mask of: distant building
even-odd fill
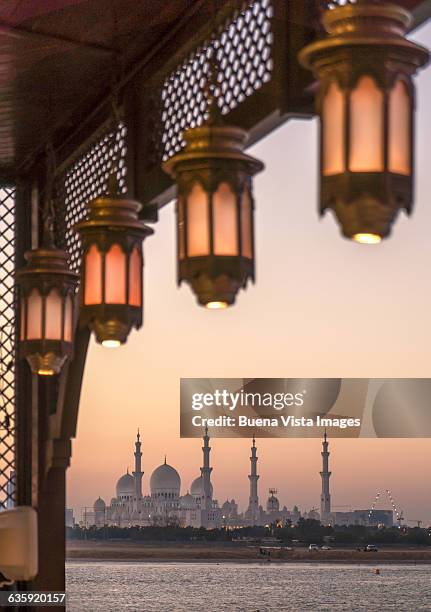
[[[331,513],[330,522],[332,525],[345,526],[361,525],[362,526],[375,526],[382,525],[386,527],[393,527],[393,510],[381,510],[369,509],[367,510],[356,510],[348,512],[337,512]]]
[[[371,526],[377,526],[382,525],[386,527],[392,527],[394,524],[394,519],[393,510],[377,509],[369,509],[367,510],[355,510],[354,513],[357,517],[364,521],[364,524]]]
[[[69,508],[66,508],[65,513],[65,521],[66,527],[74,527],[75,523],[73,509]]]
[[[203,439],[203,464],[200,475],[191,483],[190,492],[181,496],[181,479],[176,469],[165,462],[154,470],[150,478],[150,493],[144,496],[142,492],[142,482],[144,473],[141,467],[142,454],[139,430],[135,446],[135,469],[132,475],[128,472],[119,478],[116,487],[116,496],[112,498],[108,506],[100,496],[93,504],[93,513],[87,513],[85,523],[99,527],[105,525],[128,526],[175,525],[211,528],[218,528],[222,526],[222,514],[217,501],[213,499],[213,487],[211,481],[210,451],[208,431],[206,429]]]

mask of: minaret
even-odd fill
[[[135,482],[135,495],[137,499],[142,499],[142,480],[144,472],[141,469],[141,459],[142,457],[141,446],[139,428],[137,434],[137,439],[135,443],[135,454],[134,452],[135,460],[135,469],[133,473],[134,478]]]
[[[205,427],[205,433],[203,439],[204,444],[202,448],[203,454],[203,466],[201,469],[201,474],[203,482],[204,498],[202,508],[206,510],[210,510],[212,505],[211,487],[211,483],[210,481],[212,469],[210,466],[210,453],[211,449],[209,445],[208,427]]]
[[[250,474],[248,477],[250,482],[250,486],[249,505],[247,513],[250,517],[253,526],[259,523],[259,510],[258,487],[258,482],[259,476],[257,473],[257,463],[258,459],[257,454],[257,449],[255,443],[255,439],[253,435],[250,460],[251,466]]]
[[[322,458],[322,470],[320,473],[322,481],[322,488],[320,510],[321,522],[327,522],[331,511],[331,506],[329,486],[329,481],[331,474],[329,470],[329,456],[326,430],[325,428],[324,439],[322,445],[323,451],[321,452]]]

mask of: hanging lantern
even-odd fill
[[[153,233],[152,229],[139,220],[138,213],[141,208],[141,204],[118,193],[118,184],[114,172],[109,179],[108,194],[94,199],[88,205],[89,212],[88,219],[74,225],[82,240],[83,254],[80,322],[94,331],[97,342],[107,347],[116,347],[125,342],[132,327],[139,328],[142,324],[143,296],[143,262],[142,243],[145,237]]]
[[[329,35],[303,49],[299,56],[300,63],[314,71],[321,84],[317,98],[317,109],[320,116],[321,198],[320,208],[322,214],[328,209],[332,209],[341,226],[343,235],[358,242],[373,244],[390,235],[391,227],[401,208],[409,214],[412,209],[414,86],[411,79],[416,70],[427,62],[429,56],[426,49],[406,39],[404,35],[411,22],[410,14],[400,6],[363,0],[324,12],[323,24]]]
[[[68,253],[56,247],[54,237],[55,204],[53,194],[55,171],[55,153],[50,143],[47,147],[47,170],[45,200],[43,215],[43,234],[41,247],[25,252],[26,266],[17,271],[16,276],[19,293],[20,325],[19,340],[19,356],[27,359],[33,373],[42,376],[50,376],[60,373],[65,361],[72,358],[75,314],[75,294],[79,276],[68,267]]]
[[[246,286],[248,279],[254,280],[254,241],[252,176],[264,168],[260,161],[243,152],[248,136],[243,129],[224,125],[214,98],[209,98],[209,118],[206,124],[186,130],[183,136],[186,144],[184,150],[165,162],[163,168],[175,179],[177,186],[177,236],[178,282],[187,281],[196,295],[199,304],[211,309],[225,308],[233,304],[239,289]]]
[[[55,248],[52,244],[28,252],[24,255],[28,264],[17,272],[17,281],[20,292],[20,336],[19,348],[20,356],[26,358],[33,373],[46,376],[60,373],[62,367],[66,360],[72,357],[75,292],[78,276],[69,269],[67,252]]]

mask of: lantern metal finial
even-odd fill
[[[53,193],[53,184],[55,173],[54,153],[51,147],[47,153],[47,174],[43,220],[43,235],[41,247],[25,253],[26,266],[17,271],[16,275],[20,293],[20,310],[21,324],[19,350],[21,356],[26,358],[33,373],[46,376],[59,374],[66,360],[71,358],[73,353],[73,336],[75,291],[79,276],[71,271],[68,264],[69,257],[66,251],[56,248],[54,234],[54,225],[55,211]]]
[[[312,70],[320,82],[317,102],[321,131],[321,214],[331,208],[341,225],[343,235],[362,243],[374,244],[389,236],[392,224],[402,208],[409,214],[413,205],[413,161],[414,99],[413,74],[428,61],[429,51],[404,37],[411,22],[410,12],[398,5],[365,0],[324,11],[322,22],[328,36],[309,45],[300,52],[299,59],[304,66]]]
[[[216,94],[217,68],[214,48],[209,57],[210,62],[206,88],[208,104],[207,121],[202,125],[187,129],[184,133],[185,149],[163,164],[163,169],[174,178],[177,184],[178,254],[178,282],[187,281],[197,296],[198,303],[210,309],[222,309],[233,304],[240,288],[245,287],[249,279],[254,279],[253,211],[252,176],[264,168],[262,163],[244,152],[248,132],[238,127],[228,126],[223,121]]]

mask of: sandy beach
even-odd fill
[[[259,554],[259,545],[242,545],[195,543],[151,543],[116,541],[67,541],[67,559],[83,561],[161,561],[184,562],[203,561],[216,562],[220,561],[247,562],[266,561],[266,558]],[[387,563],[417,563],[424,564],[431,563],[431,548],[384,548],[372,553],[361,552],[351,548],[338,548],[327,551],[310,551],[306,548],[295,548],[291,550],[271,550],[271,561],[278,562],[312,562],[376,564]]]

